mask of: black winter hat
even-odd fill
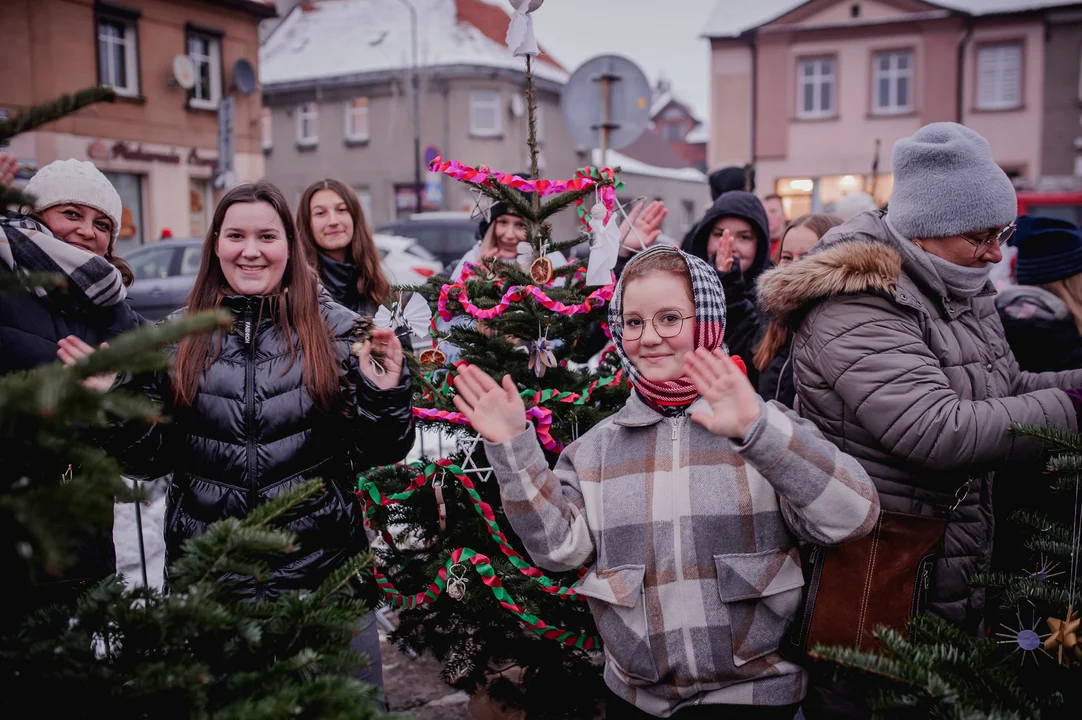
[[[1018,248],[1015,270],[1015,281],[1022,285],[1041,285],[1063,279],[1082,272],[1082,230],[1071,222],[1057,218],[1037,216],[1020,216],[1016,221],[1016,231],[1008,244]]]
[[[712,200],[716,200],[724,193],[734,191],[754,192],[755,186],[755,168],[735,166],[730,166],[716,171],[710,174],[709,179]]]

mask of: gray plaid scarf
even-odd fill
[[[0,262],[13,272],[55,274],[64,276],[68,282],[63,291],[70,297],[82,297],[94,305],[108,307],[123,301],[127,295],[120,272],[107,260],[56,238],[44,225],[24,215],[8,214],[0,218]],[[39,297],[47,297],[58,292],[39,287],[33,289]]]

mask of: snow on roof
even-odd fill
[[[702,36],[708,38],[738,37],[744,32],[764,25],[805,4],[810,0],[718,0],[718,4],[702,31]],[[925,0],[930,5],[964,12],[974,15],[985,15],[1016,12],[1076,4],[1079,0]]]
[[[684,142],[688,144],[700,144],[707,143],[709,139],[709,126],[705,123],[700,123],[691,130],[684,139]]]
[[[622,175],[636,175],[699,183],[705,183],[709,180],[705,174],[693,168],[664,168],[651,165],[634,159],[617,151],[609,150],[607,156],[605,164],[609,167],[619,167]],[[592,163],[596,166],[600,166],[602,161],[600,149],[594,149],[592,153]]]
[[[411,68],[411,18],[406,4],[384,0],[311,0],[296,7],[275,30],[260,49],[260,82],[266,85]],[[492,24],[483,14],[485,6],[509,19],[501,9],[471,0],[412,0],[417,11],[418,62],[421,67],[456,65],[490,67],[524,71],[524,58],[514,57],[504,42],[492,38],[492,28],[486,27],[487,33],[468,20],[471,16],[487,26]],[[543,56],[534,66],[534,73],[541,78],[565,84],[569,76],[556,62]]]

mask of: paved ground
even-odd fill
[[[440,665],[432,656],[424,655],[412,660],[402,652],[381,633],[381,641],[385,689],[391,711],[411,716],[419,720],[472,720],[473,716],[468,708],[469,697],[466,693],[457,691],[443,683],[439,675]]]

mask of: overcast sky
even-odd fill
[[[539,42],[570,71],[592,56],[610,53],[624,55],[639,64],[653,85],[661,73],[673,83],[674,90],[694,108],[701,119],[708,120],[709,100],[708,77],[709,43],[699,35],[718,0],[545,0],[544,5],[534,13],[535,31]],[[508,0],[485,0],[490,3],[510,7]]]

